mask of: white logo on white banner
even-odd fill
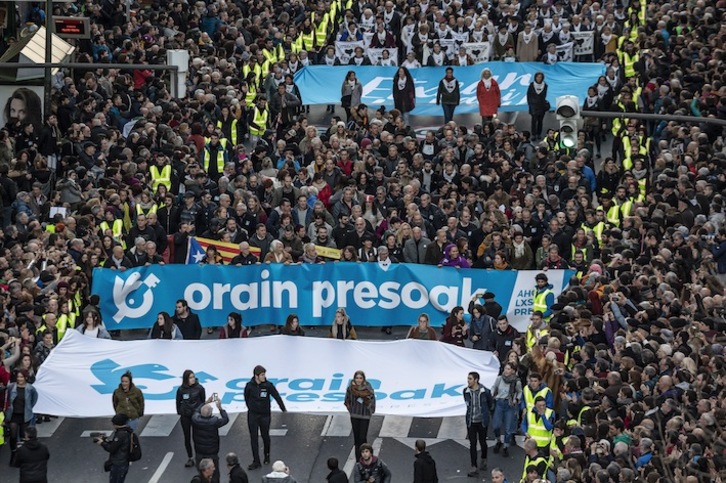
[[[365,51],[364,41],[350,42],[343,42],[339,41],[335,43],[336,57],[339,59],[341,64],[348,64],[350,58],[354,56],[356,47],[362,47]]]
[[[556,46],[557,57],[558,55],[558,61],[563,62],[569,62],[573,60],[573,50],[574,42],[568,42],[561,45]]]
[[[176,414],[175,395],[185,369],[192,369],[209,394],[217,392],[226,411],[245,412],[244,389],[256,364],[264,365],[270,382],[275,384],[288,410],[294,412],[320,413],[345,412],[343,404],[346,388],[355,371],[363,367],[376,392],[376,414],[427,417],[459,416],[466,412],[462,395],[468,371],[479,371],[483,386],[492,387],[499,370],[499,361],[489,352],[461,348],[448,344],[415,340],[385,341],[343,341],[325,338],[273,336],[244,339],[189,341],[146,340],[140,341],[111,341],[87,337],[71,329],[41,367],[34,386],[38,389],[39,401],[33,409],[39,413],[70,417],[100,417],[112,414],[111,396],[126,370],[133,374],[135,384],[145,393],[145,414]],[[424,378],[410,377],[423,369],[427,372]]]
[[[152,290],[160,283],[160,279],[153,274],[148,275],[144,281],[140,280],[142,273],[134,272],[125,280],[120,277],[115,277],[113,291],[113,300],[118,312],[112,317],[117,323],[126,317],[137,318],[146,314],[153,304],[154,299]],[[135,292],[140,289],[144,284],[148,288],[141,294],[141,301],[137,298],[129,298],[130,293],[134,293],[134,297],[138,296]]]
[[[584,55],[588,55],[593,54],[594,50],[594,31],[585,31],[581,32],[571,32],[574,42],[574,56]]]
[[[474,63],[482,63],[490,61],[490,44],[487,42],[479,42],[477,43],[465,43],[461,45],[466,49],[467,55],[471,56]]]

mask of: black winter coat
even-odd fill
[[[332,471],[326,476],[326,480],[330,483],[348,483],[348,478],[346,474],[341,469],[337,469]]]
[[[435,462],[427,450],[417,454],[414,463],[414,474],[413,483],[438,483],[438,477]]]
[[[281,410],[285,413],[286,409],[285,404],[274,385],[270,381],[265,381],[260,384],[256,383],[253,377],[245,386],[244,395],[245,402],[249,411],[257,414],[270,415],[271,407],[270,397],[274,398]]]
[[[243,468],[239,465],[234,465],[236,466],[232,467],[229,473],[229,483],[248,483],[248,477],[246,473]]]
[[[176,410],[178,415],[190,417],[203,406],[206,400],[206,395],[205,388],[197,383],[191,386],[180,386],[177,391],[176,396]]]
[[[15,465],[20,468],[20,483],[47,483],[47,463],[50,457],[47,447],[36,439],[30,439],[18,449],[16,454]]]
[[[542,115],[547,112],[546,99],[548,88],[547,84],[545,82],[542,92],[538,95],[534,87],[534,83],[530,83],[527,92],[527,100],[530,114]]]
[[[109,453],[109,460],[113,466],[123,467],[129,465],[129,457],[131,441],[130,441],[132,430],[130,427],[126,426],[116,430],[111,437],[107,439],[102,443],[102,447]]]
[[[220,410],[220,416],[213,415],[207,418],[202,416],[199,411],[195,412],[192,418],[194,448],[197,455],[205,456],[217,456],[219,452],[220,440],[218,429],[228,424],[229,419],[225,410]]]

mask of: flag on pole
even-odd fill
[[[206,238],[198,237],[190,237],[188,253],[186,264],[197,264],[205,257],[208,246],[214,246],[226,265],[231,263],[232,259],[240,253],[238,244],[224,242]],[[250,247],[250,252],[259,258],[261,252],[259,248],[255,247]]]

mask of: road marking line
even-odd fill
[[[284,436],[287,434],[288,430],[289,429],[283,428],[281,429],[270,429],[269,433],[271,437],[272,436]]]
[[[350,479],[352,473],[354,469],[356,463],[355,454],[355,448],[353,448],[350,453],[343,468],[343,470]],[[376,438],[372,444],[373,450],[373,454],[377,456],[379,455],[382,447],[383,439],[379,437],[380,438]]]
[[[161,463],[149,481],[149,483],[158,483],[164,472],[168,466],[172,459],[174,454],[173,452],[168,452],[164,457]]]
[[[231,430],[234,424],[240,413],[228,413],[229,420],[228,424],[219,429],[219,435],[222,436],[227,436]]]
[[[49,422],[45,422],[41,425],[36,426],[38,434],[36,435],[40,438],[47,438],[51,437],[58,428],[65,418],[61,417],[56,418],[52,418]]]
[[[90,438],[92,433],[97,433],[106,435],[106,437],[110,437],[113,432],[113,430],[86,430],[81,433],[81,437],[84,438]]]
[[[467,436],[466,426],[464,418],[460,417],[443,417],[441,423],[437,437],[437,439],[442,439],[465,440]]]
[[[351,434],[352,428],[350,418],[347,414],[335,414],[333,415],[329,415],[321,433],[321,437],[347,437]]]
[[[407,437],[413,421],[413,417],[405,416],[400,416],[386,415],[385,417],[379,434],[379,438],[386,437]]]
[[[169,437],[180,418],[175,414],[165,414],[163,415],[153,415],[145,426],[140,435],[143,437]]]

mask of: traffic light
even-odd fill
[[[582,118],[580,114],[580,105],[578,96],[569,95],[561,96],[556,99],[556,116],[559,123],[559,137],[561,145],[566,148],[572,148],[576,146],[577,142],[578,132],[582,125]]]

